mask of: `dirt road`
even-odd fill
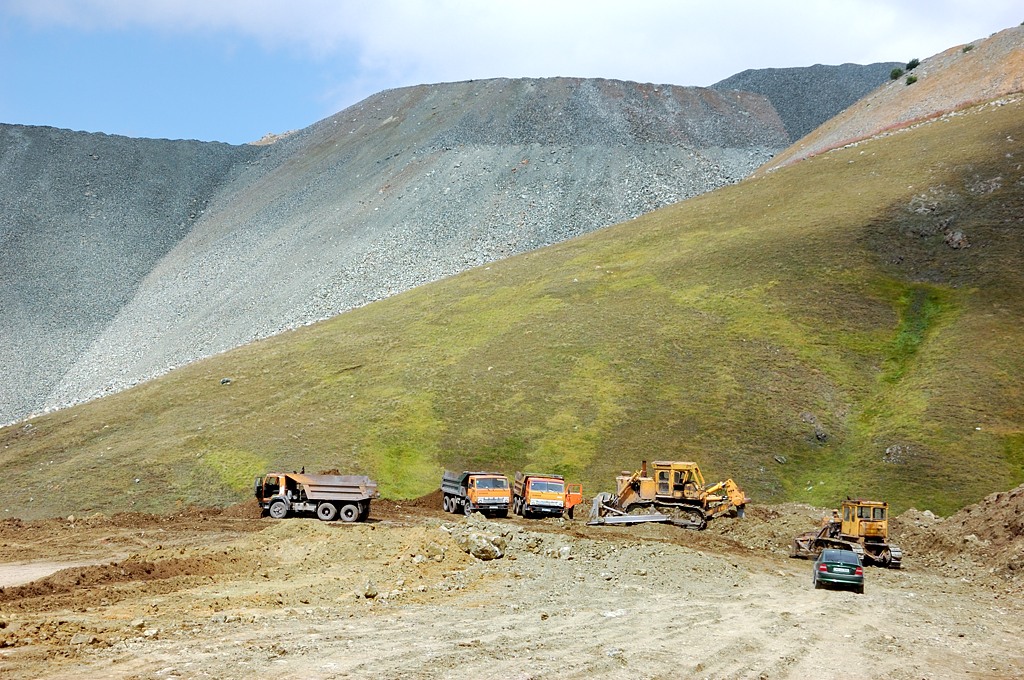
[[[869,569],[866,595],[811,588],[809,562],[786,557],[791,533],[813,523],[821,511],[797,505],[751,508],[745,520],[717,519],[705,533],[664,526],[590,527],[577,521],[461,518],[415,504],[378,503],[367,524],[322,523],[314,519],[260,520],[248,508],[165,517],[131,516],[0,524],[0,560],[96,561],[107,551],[109,562],[70,568],[37,581],[0,590],[0,675],[6,678],[235,678],[272,675],[311,678],[625,678],[1010,678],[1024,676],[1024,589],[1020,580],[983,562],[980,551],[947,559],[942,551],[909,551],[903,571]],[[457,538],[469,530],[505,539],[505,556],[484,562],[462,551]],[[902,524],[911,546],[943,528],[936,519],[911,517]]]

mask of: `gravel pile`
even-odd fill
[[[189,362],[499,259],[577,236],[741,179],[787,145],[788,137],[771,103],[757,94],[603,80],[557,78],[474,81],[385,91],[299,132],[262,147],[130,139],[18,126],[0,128],[0,164],[4,282],[2,359],[7,387],[0,404],[0,423],[116,391]]]
[[[152,268],[186,236],[201,217],[207,202],[233,170],[256,155],[256,148],[190,141],[150,140],[74,132],[52,128],[0,125],[0,371],[0,424],[50,405],[49,394],[131,299]]]
[[[779,114],[792,141],[801,138],[857,101],[879,86],[889,81],[892,69],[905,66],[897,61],[866,65],[846,64],[836,66],[820,64],[808,67],[755,69],[743,71],[710,86],[719,91],[739,90],[761,94],[768,98]]]

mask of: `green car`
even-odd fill
[[[812,582],[816,589],[829,585],[852,587],[859,594],[864,594],[864,574],[860,559],[856,553],[848,550],[834,549],[824,549],[815,561]]]

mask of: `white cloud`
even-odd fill
[[[255,39],[269,49],[288,49],[320,64],[354,54],[356,71],[341,89],[373,91],[406,84],[493,77],[596,76],[687,85],[707,85],[744,69],[848,62],[899,61],[926,56],[1020,22],[1018,0],[904,2],[873,0],[834,0],[823,2],[620,0],[520,0],[503,2],[494,0],[187,0],[8,0],[7,10],[43,24],[59,24],[97,31],[142,28],[166,33],[217,34],[224,31]]]

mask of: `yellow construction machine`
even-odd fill
[[[647,461],[643,461],[640,470],[631,473],[626,471],[616,477],[617,492],[598,494],[594,499],[588,524],[632,524],[646,522],[662,522],[699,530],[706,528],[707,520],[730,513],[743,518],[745,506],[750,500],[732,479],[707,485],[698,465],[694,462],[674,461],[652,461],[649,472]]]
[[[841,509],[833,511],[832,516],[823,518],[821,528],[804,533],[794,538],[790,556],[814,558],[825,548],[835,548],[855,551],[864,563],[896,569],[900,569],[903,555],[901,548],[888,541],[888,506],[886,502],[847,498],[841,504]]]

